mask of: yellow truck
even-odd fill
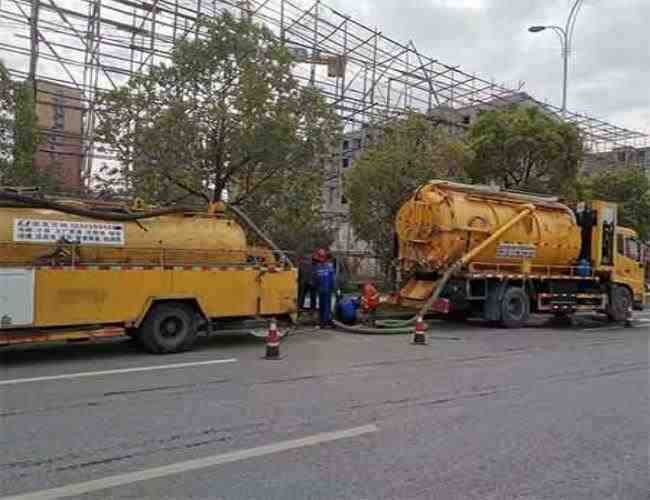
[[[297,272],[288,259],[269,250],[250,247],[242,226],[224,213],[223,206],[213,205],[205,212],[182,209],[150,209],[136,206],[64,199],[55,200],[33,199],[10,193],[0,195],[0,345],[48,341],[82,340],[128,334],[152,353],[167,353],[190,349],[200,330],[213,331],[216,320],[270,317],[296,317]]]
[[[619,226],[617,222],[617,206],[613,203],[593,201],[569,207],[556,198],[503,191],[496,188],[439,181],[432,181],[420,187],[402,207],[396,221],[401,274],[411,277],[399,293],[398,302],[417,307],[434,303],[436,309],[458,317],[477,316],[515,329],[525,324],[531,313],[544,313],[565,316],[578,312],[599,312],[616,321],[625,321],[633,308],[643,308],[646,300],[644,289],[644,262],[641,242],[633,230]]]

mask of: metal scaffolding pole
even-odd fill
[[[38,25],[40,10],[40,0],[33,0],[31,4],[30,21],[30,49],[29,78],[33,83],[36,79],[39,51],[39,46]]]
[[[443,113],[469,114],[471,110],[499,107],[517,98],[522,89],[511,89],[450,64],[446,64],[418,50],[415,41],[403,43],[388,36],[378,27],[371,27],[356,19],[329,6],[326,0],[317,0],[307,5],[301,0],[222,0],[80,0],[87,7],[76,11],[68,9],[58,0],[13,0],[0,5],[0,18],[8,21],[8,35],[0,44],[0,49],[12,54],[10,71],[13,77],[31,78],[75,86],[83,91],[84,111],[83,137],[84,173],[89,180],[94,167],[93,159],[104,155],[95,151],[94,130],[98,117],[95,103],[103,92],[118,87],[131,75],[147,70],[154,64],[169,61],[174,44],[191,36],[198,38],[204,36],[200,24],[201,18],[239,10],[254,21],[266,25],[288,48],[311,54],[306,61],[298,64],[295,76],[301,83],[319,88],[341,117],[346,131],[402,116],[408,107],[431,114],[438,109]],[[622,147],[648,148],[648,135],[568,110],[563,113],[561,107],[529,99],[541,109],[579,127],[588,146],[594,151],[609,151]],[[321,71],[316,68],[316,59],[341,62],[343,71]],[[58,64],[39,64],[39,61],[54,62]]]

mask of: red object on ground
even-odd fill
[[[278,359],[280,355],[280,335],[277,329],[277,324],[275,320],[276,319],[272,319],[270,325],[267,337],[266,338],[266,359]]]
[[[364,284],[361,300],[362,309],[366,313],[373,311],[377,308],[380,302],[380,295],[377,289],[370,283]]]
[[[426,330],[426,326],[423,320],[422,316],[418,315],[417,317],[413,334],[412,344],[417,345],[426,345],[426,336],[425,332]]]
[[[432,311],[437,313],[448,314],[451,308],[450,301],[445,298],[438,299],[432,304],[431,309]]]

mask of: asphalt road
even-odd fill
[[[571,327],[542,323],[517,331],[493,330],[482,325],[430,323],[429,333],[447,338],[431,339],[428,346],[411,346],[407,336],[364,336],[326,331],[304,331],[283,341],[284,360],[261,360],[264,348],[259,339],[240,337],[204,339],[193,352],[166,356],[143,355],[129,341],[4,349],[0,354],[0,497],[32,493],[18,498],[75,498],[366,499],[615,499],[648,500],[650,496],[650,313],[643,312],[634,328],[611,327],[586,318]]]

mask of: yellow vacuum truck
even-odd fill
[[[161,209],[68,199],[33,198],[7,191],[0,193],[0,345],[48,341],[83,340],[129,334],[151,353],[175,352],[191,348],[200,329],[212,330],[215,320],[271,316],[293,316],[296,312],[296,271],[282,253],[249,247],[244,229],[217,204],[203,212],[175,208]],[[244,214],[239,214],[257,230]]]
[[[625,320],[633,308],[639,309],[645,306],[643,247],[636,233],[617,224],[617,205],[608,202],[594,201],[570,207],[550,197],[502,191],[497,188],[433,181],[420,187],[402,207],[395,222],[401,275],[411,277],[397,298],[402,304],[420,307],[428,302],[456,317],[479,316],[489,321],[516,328],[525,324],[531,313],[545,313],[563,316],[589,311],[604,313],[613,321]]]

